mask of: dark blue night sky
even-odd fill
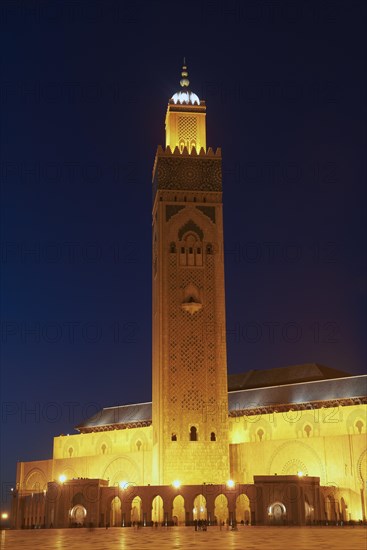
[[[205,0],[196,2],[4,2],[1,9],[2,35],[1,262],[1,373],[3,405],[1,451],[3,505],[9,484],[14,485],[16,461],[52,457],[52,436],[73,432],[73,427],[101,407],[151,400],[151,175],[156,146],[164,143],[164,120],[167,101],[178,88],[183,55],[187,59],[192,90],[207,102],[207,146],[222,146],[223,168],[228,366],[229,373],[314,362],[357,374],[364,372],[366,356],[365,277],[365,131],[366,103],[365,41],[366,5],[363,1],[290,2],[238,1],[214,2]]]

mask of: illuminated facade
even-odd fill
[[[152,311],[153,344],[152,357],[153,379],[152,402],[103,409],[97,416],[77,426],[79,434],[54,437],[53,459],[18,464],[13,503],[13,525],[18,528],[36,526],[64,527],[75,524],[128,525],[135,521],[149,524],[152,520],[188,524],[196,519],[207,519],[210,523],[222,521],[241,521],[260,524],[285,522],[297,524],[324,521],[366,520],[366,419],[367,407],[366,376],[353,376],[314,364],[259,371],[227,376],[225,332],[225,304],[222,203],[221,150],[206,148],[205,103],[190,91],[187,70],[184,65],[180,90],[169,101],[166,118],[166,147],[158,146],[153,170],[152,267],[153,306]]]

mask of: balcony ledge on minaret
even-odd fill
[[[200,302],[192,300],[190,300],[182,303],[181,306],[184,311],[186,311],[192,315],[202,309],[202,305]]]

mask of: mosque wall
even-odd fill
[[[239,483],[251,483],[255,475],[296,475],[301,472],[304,476],[320,476],[320,485],[324,486],[329,498],[338,495],[335,499],[347,503],[348,510],[345,514],[346,518],[362,519],[363,509],[366,505],[365,490],[367,466],[366,425],[366,405],[356,405],[326,409],[295,411],[254,416],[230,418],[230,447],[231,477]]]

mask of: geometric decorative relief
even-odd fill
[[[222,180],[221,159],[179,158],[172,158],[158,157],[154,181],[154,187],[160,189],[185,190],[222,191]]]
[[[366,422],[363,423],[362,419],[363,417],[358,409],[350,412],[346,419],[346,425],[347,431],[349,434],[360,433],[364,431]],[[360,429],[362,431],[359,431],[359,427]]]
[[[364,487],[367,480],[367,449],[363,451],[358,460],[357,466],[357,470],[359,478]]]
[[[178,116],[178,137],[179,141],[183,140],[185,143],[188,142],[190,143],[197,140],[197,120],[195,117],[183,116]]]
[[[169,256],[169,266],[168,277],[169,281],[168,296],[169,328],[169,354],[170,376],[167,382],[170,388],[169,392],[171,404],[175,404],[177,401],[177,387],[175,386],[176,374],[179,366],[178,359],[179,361],[178,344],[179,339],[178,308],[177,281],[177,276],[176,257],[171,255]]]
[[[258,419],[260,422],[257,421],[249,424],[249,435],[250,441],[259,441],[272,440],[273,436],[274,423],[268,421],[264,416]],[[262,434],[259,433],[261,430]]]
[[[214,329],[216,332],[218,328],[213,326],[215,315],[216,303],[215,286],[214,256],[207,256],[206,260],[205,279],[205,294],[206,308],[205,312],[206,318],[205,329],[210,335],[210,338],[205,336],[207,360],[208,376],[208,383],[212,384],[213,389],[216,384],[216,367],[218,361],[216,355],[216,335],[210,334]]]
[[[40,470],[36,468],[29,472],[25,480],[25,490],[33,490],[36,492],[40,492],[47,488],[47,480],[45,474]]]
[[[363,421],[360,419],[359,419],[355,422],[355,426],[357,429],[359,434],[361,434],[363,429],[364,425]]]
[[[299,471],[307,473],[311,476],[315,476],[320,477],[320,483],[321,485],[325,484],[326,478],[324,465],[316,451],[309,445],[299,440],[287,441],[277,447],[268,460],[267,471],[269,475],[274,475],[275,472],[279,473],[284,471],[293,472],[297,473],[295,468],[299,467]]]
[[[204,348],[202,338],[194,334],[190,334],[183,339],[180,347],[181,357],[181,361],[186,371],[194,375],[201,370],[203,364]]]
[[[204,214],[214,223],[215,223],[215,207],[209,206],[197,206],[196,208],[202,212]]]
[[[189,231],[197,234],[200,240],[202,241],[204,237],[203,231],[191,220],[187,222],[181,227],[178,233],[178,237],[180,241],[181,241],[185,233],[189,232]]]
[[[205,404],[202,393],[196,388],[190,388],[184,395],[181,404],[182,409],[188,411],[202,411]]]
[[[63,457],[66,458],[73,458],[79,455],[79,445],[75,437],[73,438],[68,438],[65,442],[63,446]]]
[[[176,214],[185,207],[180,205],[166,205],[166,222],[169,221],[170,218]]]
[[[143,432],[132,437],[130,444],[130,448],[131,452],[133,452],[145,450],[148,448],[148,440],[145,434]]]
[[[203,274],[201,270],[198,270],[187,268],[180,270],[179,274],[180,276],[179,287],[183,289],[187,288],[190,285],[194,285],[199,289],[203,287]]]
[[[306,424],[305,428],[304,426],[304,432],[306,433],[307,437],[309,437],[311,432],[312,432],[312,428],[309,424]]]
[[[296,475],[300,472],[305,475],[308,475],[308,471],[306,465],[301,460],[297,459],[291,459],[285,463],[281,471],[282,476],[283,475]]]
[[[178,419],[182,413],[198,411],[202,412],[203,408],[206,404],[216,404],[216,373],[217,369],[216,342],[216,337],[207,337],[205,323],[203,317],[205,299],[205,317],[211,324],[215,318],[215,257],[205,258],[206,265],[201,269],[187,265],[177,268],[177,257],[169,254],[168,261],[168,306],[169,348],[168,352],[169,368],[169,388],[168,396],[171,413]],[[179,231],[178,241],[182,240],[187,232],[196,233],[201,242],[204,237],[202,229],[196,225],[193,220],[188,220]],[[171,439],[172,429],[167,424],[168,435]],[[182,245],[178,244],[178,252]]]
[[[129,458],[125,457],[120,457],[115,459],[111,462],[107,466],[102,473],[101,479],[109,480],[109,486],[116,486],[122,481],[126,482],[130,484],[139,484],[140,480],[139,468],[133,460]]]
[[[317,421],[318,417],[317,416],[318,412],[316,409],[313,413],[311,412],[302,411],[302,414],[299,414],[299,418],[294,422],[294,431],[297,438],[308,438],[312,436],[320,436],[320,427],[324,427],[322,423]]]
[[[102,434],[97,440],[97,442],[95,445],[95,454],[102,454],[106,455],[112,453],[112,446],[113,446],[111,438],[106,434]]]

